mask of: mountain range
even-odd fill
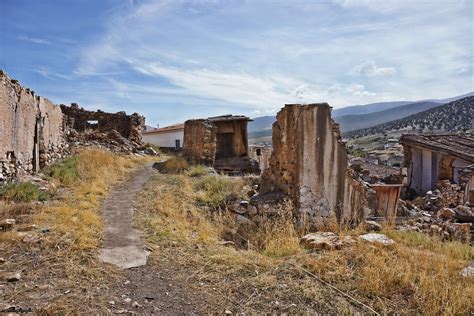
[[[400,119],[377,125],[372,127],[344,133],[344,137],[350,138],[402,130],[406,131],[429,132],[437,131],[448,132],[454,132],[466,130],[474,128],[474,96],[470,96],[442,105]]]
[[[444,104],[470,96],[474,96],[474,91],[460,96],[443,99],[432,99],[417,101],[403,101],[383,102],[361,105],[350,106],[333,110],[332,115],[335,121],[339,123],[341,127],[341,131],[345,133],[371,127],[402,118],[432,109]],[[249,124],[248,129],[250,138],[255,138],[271,136],[272,123],[276,120],[276,116],[263,116],[254,118]]]

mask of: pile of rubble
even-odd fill
[[[74,151],[80,148],[93,147],[106,149],[117,154],[146,154],[157,155],[158,153],[152,148],[146,147],[141,143],[130,140],[124,137],[114,129],[109,132],[88,131],[80,133],[72,129],[66,134],[67,140],[71,147],[71,151]]]
[[[440,197],[433,194],[430,194],[423,198],[418,198],[412,202],[408,201],[400,201],[399,206],[399,212],[408,216],[398,218],[399,223],[397,228],[401,230],[407,230],[421,232],[440,237],[443,240],[458,240],[466,242],[470,242],[474,233],[473,227],[474,219],[474,210],[470,207],[466,205],[459,205],[453,208],[445,207],[437,207]]]

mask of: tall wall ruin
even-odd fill
[[[297,207],[297,215],[302,226],[309,227],[317,227],[332,219],[348,221],[362,218],[366,202],[366,189],[362,181],[356,180],[352,171],[348,167],[348,158],[338,125],[331,119],[331,108],[327,103],[303,105],[293,104],[287,105],[277,114],[277,120],[273,125],[273,150],[268,167],[262,175],[261,194],[280,191],[289,197]]]
[[[191,161],[208,165],[213,165],[216,157],[217,141],[216,135],[217,127],[206,119],[199,119],[195,120],[189,120],[185,122],[184,140],[183,149],[183,155]]]
[[[35,172],[50,162],[61,157],[64,146],[63,129],[62,110],[47,99],[35,95],[33,91],[24,88],[15,80],[9,78],[6,73],[0,70],[0,180],[6,180],[25,173]]]

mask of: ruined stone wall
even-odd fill
[[[22,174],[37,171],[47,163],[57,158],[61,157],[64,146],[64,140],[62,131],[63,119],[60,108],[56,106],[46,99],[35,95],[33,91],[24,88],[15,80],[10,79],[4,72],[0,71],[0,180],[7,180]]]
[[[272,151],[272,147],[266,146],[250,146],[249,149],[249,157],[252,159],[256,160],[259,164],[261,170],[263,173],[265,169],[268,168],[271,155]]]
[[[216,137],[217,127],[213,124],[203,119],[197,120],[189,120],[185,122],[184,134],[183,153],[184,156],[191,161],[208,165],[213,165],[215,160],[216,150]]]
[[[344,144],[341,139],[339,127],[331,118],[331,108],[327,103],[306,105],[287,105],[277,114],[277,120],[273,125],[273,152],[270,159],[269,166],[262,175],[261,193],[280,191],[288,195],[297,207],[300,224],[311,227],[319,226],[328,220],[334,218],[348,220],[362,216],[366,201],[366,189],[362,182],[354,179],[354,175],[348,168],[348,158]]]
[[[125,112],[107,113],[99,110],[97,111],[89,111],[79,107],[76,103],[72,103],[71,106],[68,106],[61,104],[61,110],[66,116],[66,123],[67,127],[74,129],[79,132],[83,132],[87,130],[94,130],[105,133],[108,133],[114,130],[120,133],[120,135],[129,140],[138,143],[142,143],[141,133],[145,125],[145,121],[144,117],[136,113],[128,116]],[[91,121],[97,121],[97,123],[91,123]]]

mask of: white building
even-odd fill
[[[184,123],[179,123],[181,124],[176,124],[165,127],[160,128],[150,131],[142,132],[142,136],[143,142],[152,144],[162,148],[172,149],[177,150],[181,149],[183,144],[184,132]]]

